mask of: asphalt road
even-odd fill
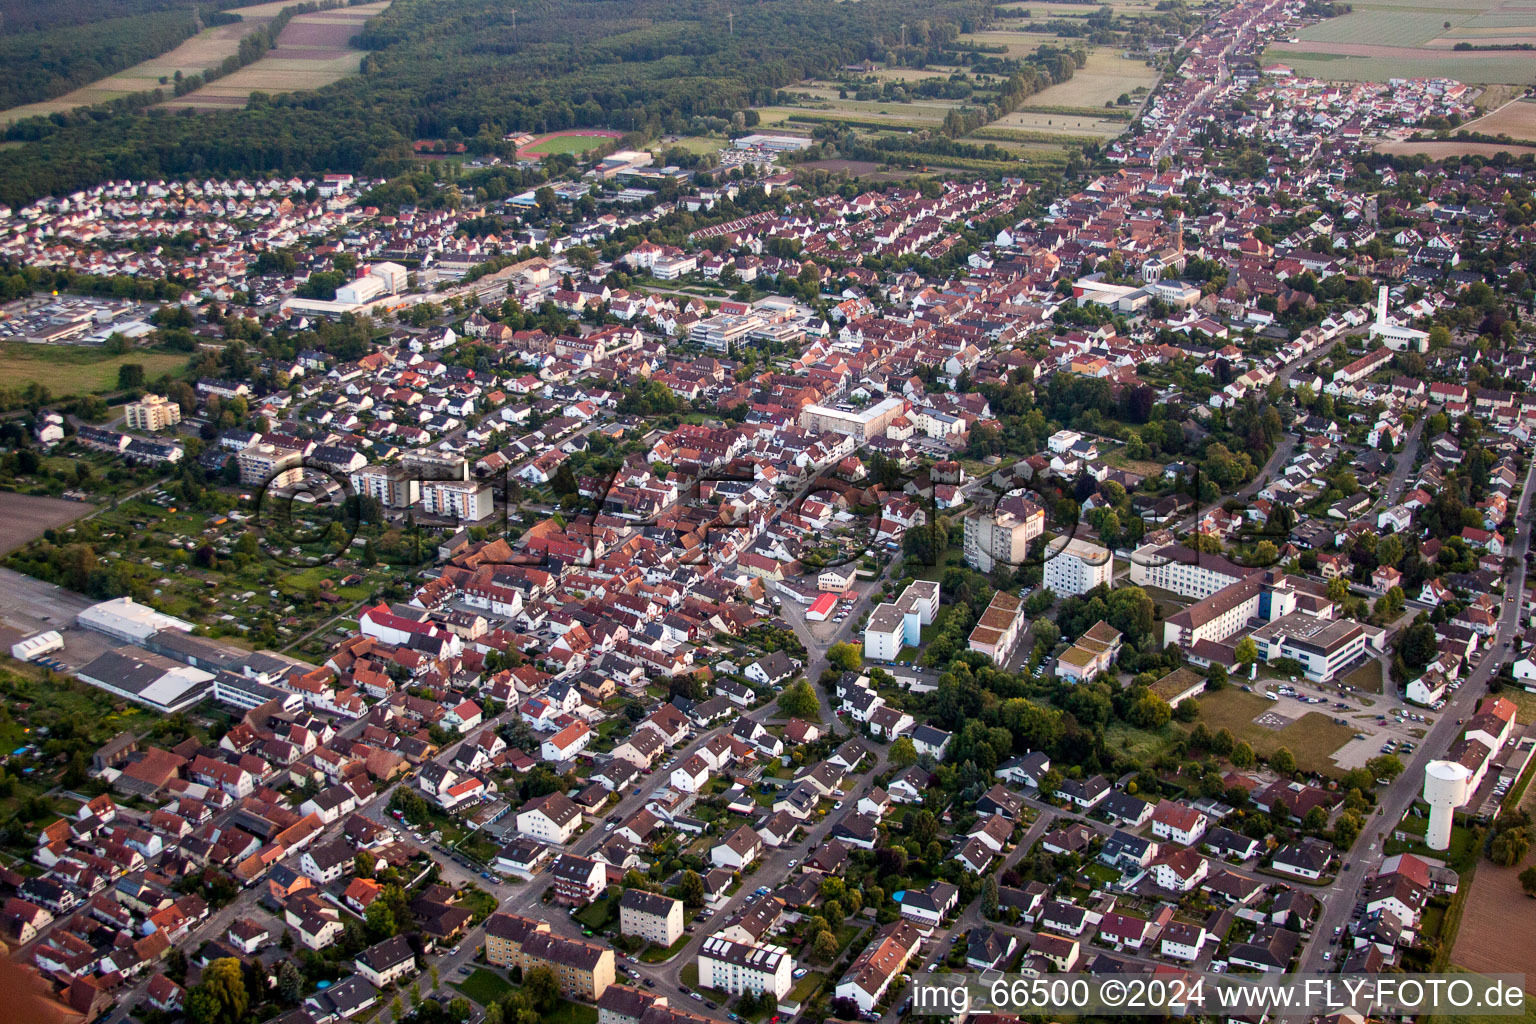
[[[1519,617],[1524,595],[1524,560],[1529,548],[1530,528],[1522,529],[1511,553],[1516,568],[1510,574],[1494,641],[1462,686],[1449,697],[1445,708],[1410,757],[1404,759],[1406,770],[1380,797],[1377,812],[1370,819],[1349,860],[1350,870],[1340,872],[1336,881],[1321,893],[1322,912],[1315,931],[1300,960],[1301,971],[1320,971],[1329,966],[1321,957],[1330,950],[1333,929],[1347,924],[1369,878],[1373,877],[1385,856],[1384,840],[1420,794],[1425,764],[1442,756],[1460,730],[1459,720],[1467,717],[1485,692],[1506,644],[1519,631]],[[1526,476],[1514,522],[1527,525],[1536,467],[1534,460]]]

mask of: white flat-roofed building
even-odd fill
[[[1292,658],[1302,663],[1307,677],[1316,682],[1328,682],[1367,651],[1367,632],[1358,622],[1346,619],[1320,619],[1295,611],[1261,627],[1252,634],[1261,656],[1270,662],[1283,657]]]
[[[864,656],[874,660],[893,661],[903,645],[905,616],[895,603],[886,602],[877,606],[869,618],[864,631]]]
[[[1023,606],[1016,596],[1003,591],[995,593],[988,607],[983,613],[969,636],[969,649],[987,654],[998,666],[1006,663],[1016,644],[1024,619]]]
[[[159,630],[172,629],[190,633],[194,628],[192,623],[162,613],[148,606],[136,603],[131,597],[122,597],[97,603],[77,614],[76,623],[81,626],[132,643],[140,643]]]
[[[126,429],[148,432],[156,432],[181,422],[181,409],[178,403],[169,401],[165,396],[153,394],[145,394],[138,401],[129,403],[124,407]]]
[[[734,994],[771,992],[778,999],[785,998],[791,986],[794,961],[785,948],[771,945],[750,945],[733,941],[717,935],[705,939],[698,958],[698,976],[700,986]]]
[[[1062,541],[1052,541],[1047,547],[1043,569],[1043,584],[1059,596],[1081,595],[1101,584],[1112,584],[1113,560],[1107,548],[1089,541],[1073,537]]]
[[[860,410],[842,409],[819,405],[807,405],[800,413],[799,424],[803,429],[826,433],[837,433],[857,437],[866,441],[883,434],[890,423],[906,411],[907,403],[903,397],[889,397],[872,406]]]
[[[421,503],[423,510],[432,514],[454,518],[459,521],[470,523],[477,522],[490,516],[494,512],[493,492],[489,485],[481,481],[431,481],[422,484]]]
[[[46,631],[20,641],[12,645],[11,652],[14,659],[26,662],[64,648],[64,642],[61,635],[56,631]]]

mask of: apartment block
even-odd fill
[[[990,572],[995,565],[1018,566],[1025,561],[1030,543],[1043,534],[1045,520],[1044,509],[1020,495],[1003,498],[992,512],[979,510],[964,516],[964,557],[967,564],[981,572]]]
[[[138,401],[125,405],[125,421],[127,429],[145,432],[155,432],[173,426],[181,421],[181,410],[178,403],[170,401],[164,396],[153,394],[146,394]]]

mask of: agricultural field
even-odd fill
[[[1376,147],[1376,151],[1391,155],[1422,155],[1436,160],[1469,155],[1489,157],[1502,152],[1518,157],[1526,153],[1536,154],[1536,147],[1483,143],[1448,141],[1423,141],[1401,140],[1384,143]]]
[[[1139,88],[1150,90],[1157,82],[1158,74],[1142,60],[1124,58],[1119,51],[1097,48],[1090,52],[1085,66],[1077,70],[1070,80],[1051,87],[1031,97],[1024,109],[1055,107],[1104,107],[1106,103],[1114,103],[1121,95],[1132,94]]]
[[[292,0],[281,0],[229,11],[242,17],[240,22],[208,28],[164,54],[50,100],[17,107],[0,113],[0,125],[33,116],[41,116],[105,102],[141,92],[162,88],[169,94],[178,73],[184,76],[201,73],[220,65],[224,59],[235,54],[241,39],[276,16]]]
[[[16,341],[0,342],[0,377],[8,387],[19,388],[34,382],[45,387],[56,397],[116,391],[120,365],[135,363],[143,366],[146,381],[152,381],[167,373],[175,374],[185,368],[189,359],[188,354],[137,350],[118,355],[109,354],[101,348],[64,345],[43,345]]]
[[[1527,52],[1488,50],[1455,51],[1458,42],[1481,46],[1536,43],[1536,8],[1523,0],[1437,0],[1429,5],[1413,0],[1364,0],[1344,15],[1306,27],[1290,40],[1272,45],[1263,56],[1264,63],[1285,63],[1304,75],[1333,80],[1382,81],[1392,77],[1447,77],[1474,84],[1536,85],[1536,62]]]
[[[1463,125],[1466,131],[1495,136],[1507,136],[1513,140],[1536,143],[1536,100],[1520,99],[1508,103],[1481,118]]]
[[[388,0],[294,16],[278,37],[277,45],[256,62],[218,79],[189,94],[161,104],[174,109],[210,110],[244,106],[252,92],[278,93],[315,90],[359,71],[363,54],[349,45],[367,20],[390,6]]]
[[[42,535],[48,529],[61,527],[94,510],[93,505],[75,501],[7,492],[0,492],[0,554],[6,554],[31,542]]]
[[[1476,972],[1494,972],[1506,970],[1510,964],[1536,963],[1536,913],[1510,913],[1512,907],[1527,906],[1528,899],[1518,881],[1519,872],[1536,863],[1536,854],[1528,854],[1521,864],[1504,868],[1486,859],[1479,860],[1465,902],[1451,955],[1451,962],[1460,968]],[[1521,801],[1520,809],[1530,812],[1536,809],[1536,786],[1529,786]]]
[[[692,154],[703,155],[718,152],[727,145],[727,140],[723,138],[704,136],[689,136],[680,138],[665,138],[649,146],[650,151],[659,156],[667,150],[677,148]]]

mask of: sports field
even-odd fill
[[[212,110],[244,106],[253,92],[283,93],[315,90],[359,71],[362,54],[350,47],[350,40],[360,32],[365,22],[388,7],[389,0],[293,16],[278,38],[278,45],[260,59],[185,96],[165,102],[163,106],[178,109]]]
[[[518,150],[518,157],[535,156],[543,156],[567,153],[580,155],[607,141],[622,137],[620,132],[603,130],[574,130],[552,133],[542,136],[533,143]]]
[[[1536,5],[1529,0],[1364,0],[1354,3],[1348,13],[1305,28],[1290,40],[1272,45],[1263,56],[1263,63],[1285,63],[1301,74],[1330,80],[1383,81],[1395,77],[1447,77],[1474,84],[1536,85],[1536,55],[1526,51],[1454,50],[1457,43],[1490,46],[1536,43]]]

